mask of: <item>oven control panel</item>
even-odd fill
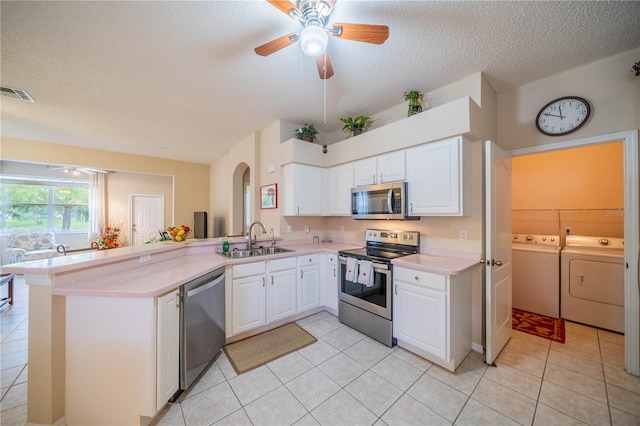
[[[377,242],[391,244],[395,244],[415,246],[420,246],[420,233],[411,231],[394,231],[374,229],[367,229],[365,232],[365,240],[368,242]]]

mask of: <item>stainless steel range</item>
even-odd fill
[[[419,232],[403,231],[389,231],[374,229],[367,229],[365,233],[366,246],[359,249],[339,251],[340,268],[339,321],[390,347],[395,343],[392,334],[392,260],[404,256],[418,253],[420,245],[420,236]]]

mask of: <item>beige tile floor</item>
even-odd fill
[[[454,375],[398,347],[388,348],[339,323],[333,315],[323,312],[297,322],[319,339],[316,343],[240,376],[236,375],[223,353],[177,403],[168,406],[153,423],[160,425],[247,425],[326,424],[349,425],[434,425],[445,424],[468,425],[640,425],[640,379],[623,371],[623,336],[574,323],[567,322],[567,341],[561,344],[514,331],[512,338],[496,361],[497,367],[486,367],[480,354],[470,353]],[[0,349],[2,355],[0,417],[1,425],[24,424],[26,417],[26,396],[27,376],[26,351],[28,302],[24,284],[18,280],[15,305],[1,313],[2,337]]]

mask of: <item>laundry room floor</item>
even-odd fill
[[[476,425],[481,424],[525,425],[580,424],[609,425],[640,425],[640,378],[627,374],[623,368],[624,351],[622,335],[566,321],[566,343],[562,344],[516,331],[496,361],[497,367],[487,367],[479,353],[471,352],[454,374],[398,347],[389,348],[338,322],[335,316],[323,312],[297,321],[301,326],[318,338],[316,343],[242,375],[237,376],[223,352],[179,402],[169,405],[153,423],[158,425],[345,424],[355,425],[434,424]],[[28,297],[22,278],[16,281],[16,303],[1,313],[2,339],[0,346],[2,375],[0,413],[3,425],[25,425],[28,382],[26,352]]]

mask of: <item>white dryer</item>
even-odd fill
[[[556,235],[539,235],[513,234],[512,241],[512,303],[514,308],[555,318],[560,318],[560,237]]]
[[[562,318],[618,332],[624,333],[624,240],[620,238],[608,238],[584,236],[567,236],[565,246],[561,254],[561,314]]]

